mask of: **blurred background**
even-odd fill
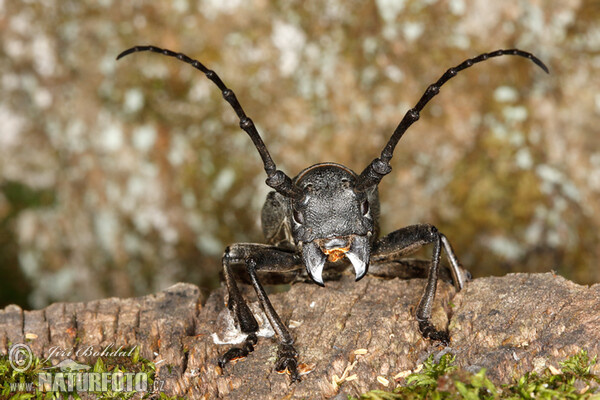
[[[259,156],[216,87],[189,65],[156,54],[138,53],[116,62],[116,54],[133,45],[152,44],[183,52],[213,68],[236,93],[247,113],[254,119],[277,165],[292,177],[309,164],[338,161],[359,173],[381,150],[405,112],[446,69],[482,52],[515,46],[534,53],[550,67],[550,76],[525,59],[510,56],[491,60],[461,73],[444,87],[396,148],[392,172],[380,184],[383,234],[413,223],[433,223],[448,236],[462,262],[476,277],[522,271],[554,271],[579,283],[600,282],[600,24],[600,2],[592,0],[503,1],[471,0],[286,1],[198,0],[145,1],[81,0],[0,1],[0,307],[13,302],[27,308],[39,308],[56,301],[77,301],[114,296],[136,296],[158,291],[178,281],[193,282],[207,291],[219,285],[220,256],[227,245],[236,242],[262,242],[260,210],[268,189]]]

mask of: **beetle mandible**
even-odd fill
[[[324,267],[342,262],[352,264],[357,281],[367,273],[370,262],[395,260],[429,244],[434,245],[426,286],[415,313],[422,337],[449,344],[448,331],[436,329],[430,321],[439,273],[441,249],[446,253],[455,289],[462,290],[469,276],[462,268],[447,238],[432,225],[420,224],[406,227],[379,238],[379,211],[378,186],[383,177],[392,171],[390,163],[396,145],[408,128],[419,119],[420,113],[428,102],[439,93],[440,88],[460,71],[493,57],[512,55],[528,58],[547,73],[548,69],[543,62],[532,54],[518,49],[497,50],[468,59],[448,70],[434,83],[429,86],[414,107],[407,111],[379,156],[375,159],[359,174],[340,164],[329,162],[310,166],[292,178],[277,168],[253,122],[246,114],[233,91],[226,86],[218,75],[198,61],[183,54],[152,46],[136,46],[122,52],[116,60],[135,52],[149,51],[176,58],[203,72],[220,90],[239,118],[239,125],[250,137],[262,160],[267,175],[266,184],[274,190],[268,194],[262,213],[263,228],[268,244],[240,243],[227,247],[222,259],[224,277],[228,292],[228,306],[240,330],[247,335],[244,344],[229,350],[219,358],[218,362],[221,367],[233,360],[247,356],[257,343],[258,323],[238,289],[232,268],[236,264],[244,265],[256,292],[259,302],[279,340],[279,347],[275,370],[289,373],[292,381],[299,380],[297,353],[293,345],[294,339],[274,309],[258,277],[257,271],[276,272],[305,271],[316,284],[324,286],[323,273]]]

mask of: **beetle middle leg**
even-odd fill
[[[256,292],[259,302],[279,340],[278,358],[275,367],[276,372],[289,372],[292,381],[300,380],[297,369],[297,352],[293,346],[294,340],[275,310],[258,278],[257,271],[274,272],[285,272],[302,268],[301,259],[293,252],[272,246],[257,244],[236,244],[227,248],[223,257],[224,274],[229,296],[228,307],[232,313],[242,332],[248,335],[242,347],[233,347],[219,358],[218,363],[222,367],[230,361],[247,356],[253,350],[257,340],[256,333],[260,327],[240,292],[231,268],[231,264],[245,264],[251,282]]]
[[[429,244],[433,244],[433,253],[425,289],[416,311],[416,318],[423,337],[439,341],[445,344],[449,344],[449,336],[447,331],[437,330],[430,321],[433,303],[435,296],[440,266],[440,255],[443,247],[449,261],[454,284],[457,290],[462,290],[468,277],[461,267],[447,238],[433,226],[428,224],[420,224],[406,227],[393,232],[375,242],[372,258],[372,262],[383,261],[391,261],[405,255],[415,252],[423,246]]]

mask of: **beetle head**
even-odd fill
[[[301,190],[301,195],[292,200],[292,233],[295,241],[301,248],[304,263],[311,278],[319,285],[323,285],[322,272],[326,261],[335,262],[346,258],[353,264],[357,280],[365,276],[369,264],[371,239],[376,232],[378,203],[376,189],[370,192],[356,190],[357,176],[353,171],[339,164],[324,163],[312,166],[301,172],[294,180],[294,185]]]

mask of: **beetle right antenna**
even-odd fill
[[[467,59],[457,66],[450,68],[434,83],[429,86],[416,105],[406,113],[381,153],[380,157],[372,161],[361,174],[357,186],[357,190],[365,190],[373,186],[377,186],[383,177],[391,171],[390,161],[393,155],[394,149],[401,138],[411,125],[419,119],[420,113],[428,102],[439,93],[441,87],[459,72],[475,64],[489,59],[489,58],[507,55],[513,55],[527,58],[533,62],[547,73],[549,73],[547,66],[533,54],[517,49],[508,49],[504,50],[497,50],[489,53],[485,53],[473,58]]]
[[[234,92],[226,86],[216,72],[207,68],[199,61],[191,58],[184,54],[153,46],[135,46],[122,52],[117,56],[117,60],[136,52],[149,51],[176,58],[191,65],[202,72],[220,89],[225,100],[229,103],[236,113],[239,119],[240,128],[244,130],[250,137],[261,157],[267,177],[266,184],[271,187],[286,197],[298,197],[301,191],[293,184],[291,179],[282,171],[278,170],[269,153],[252,120],[246,115],[237,98]]]

